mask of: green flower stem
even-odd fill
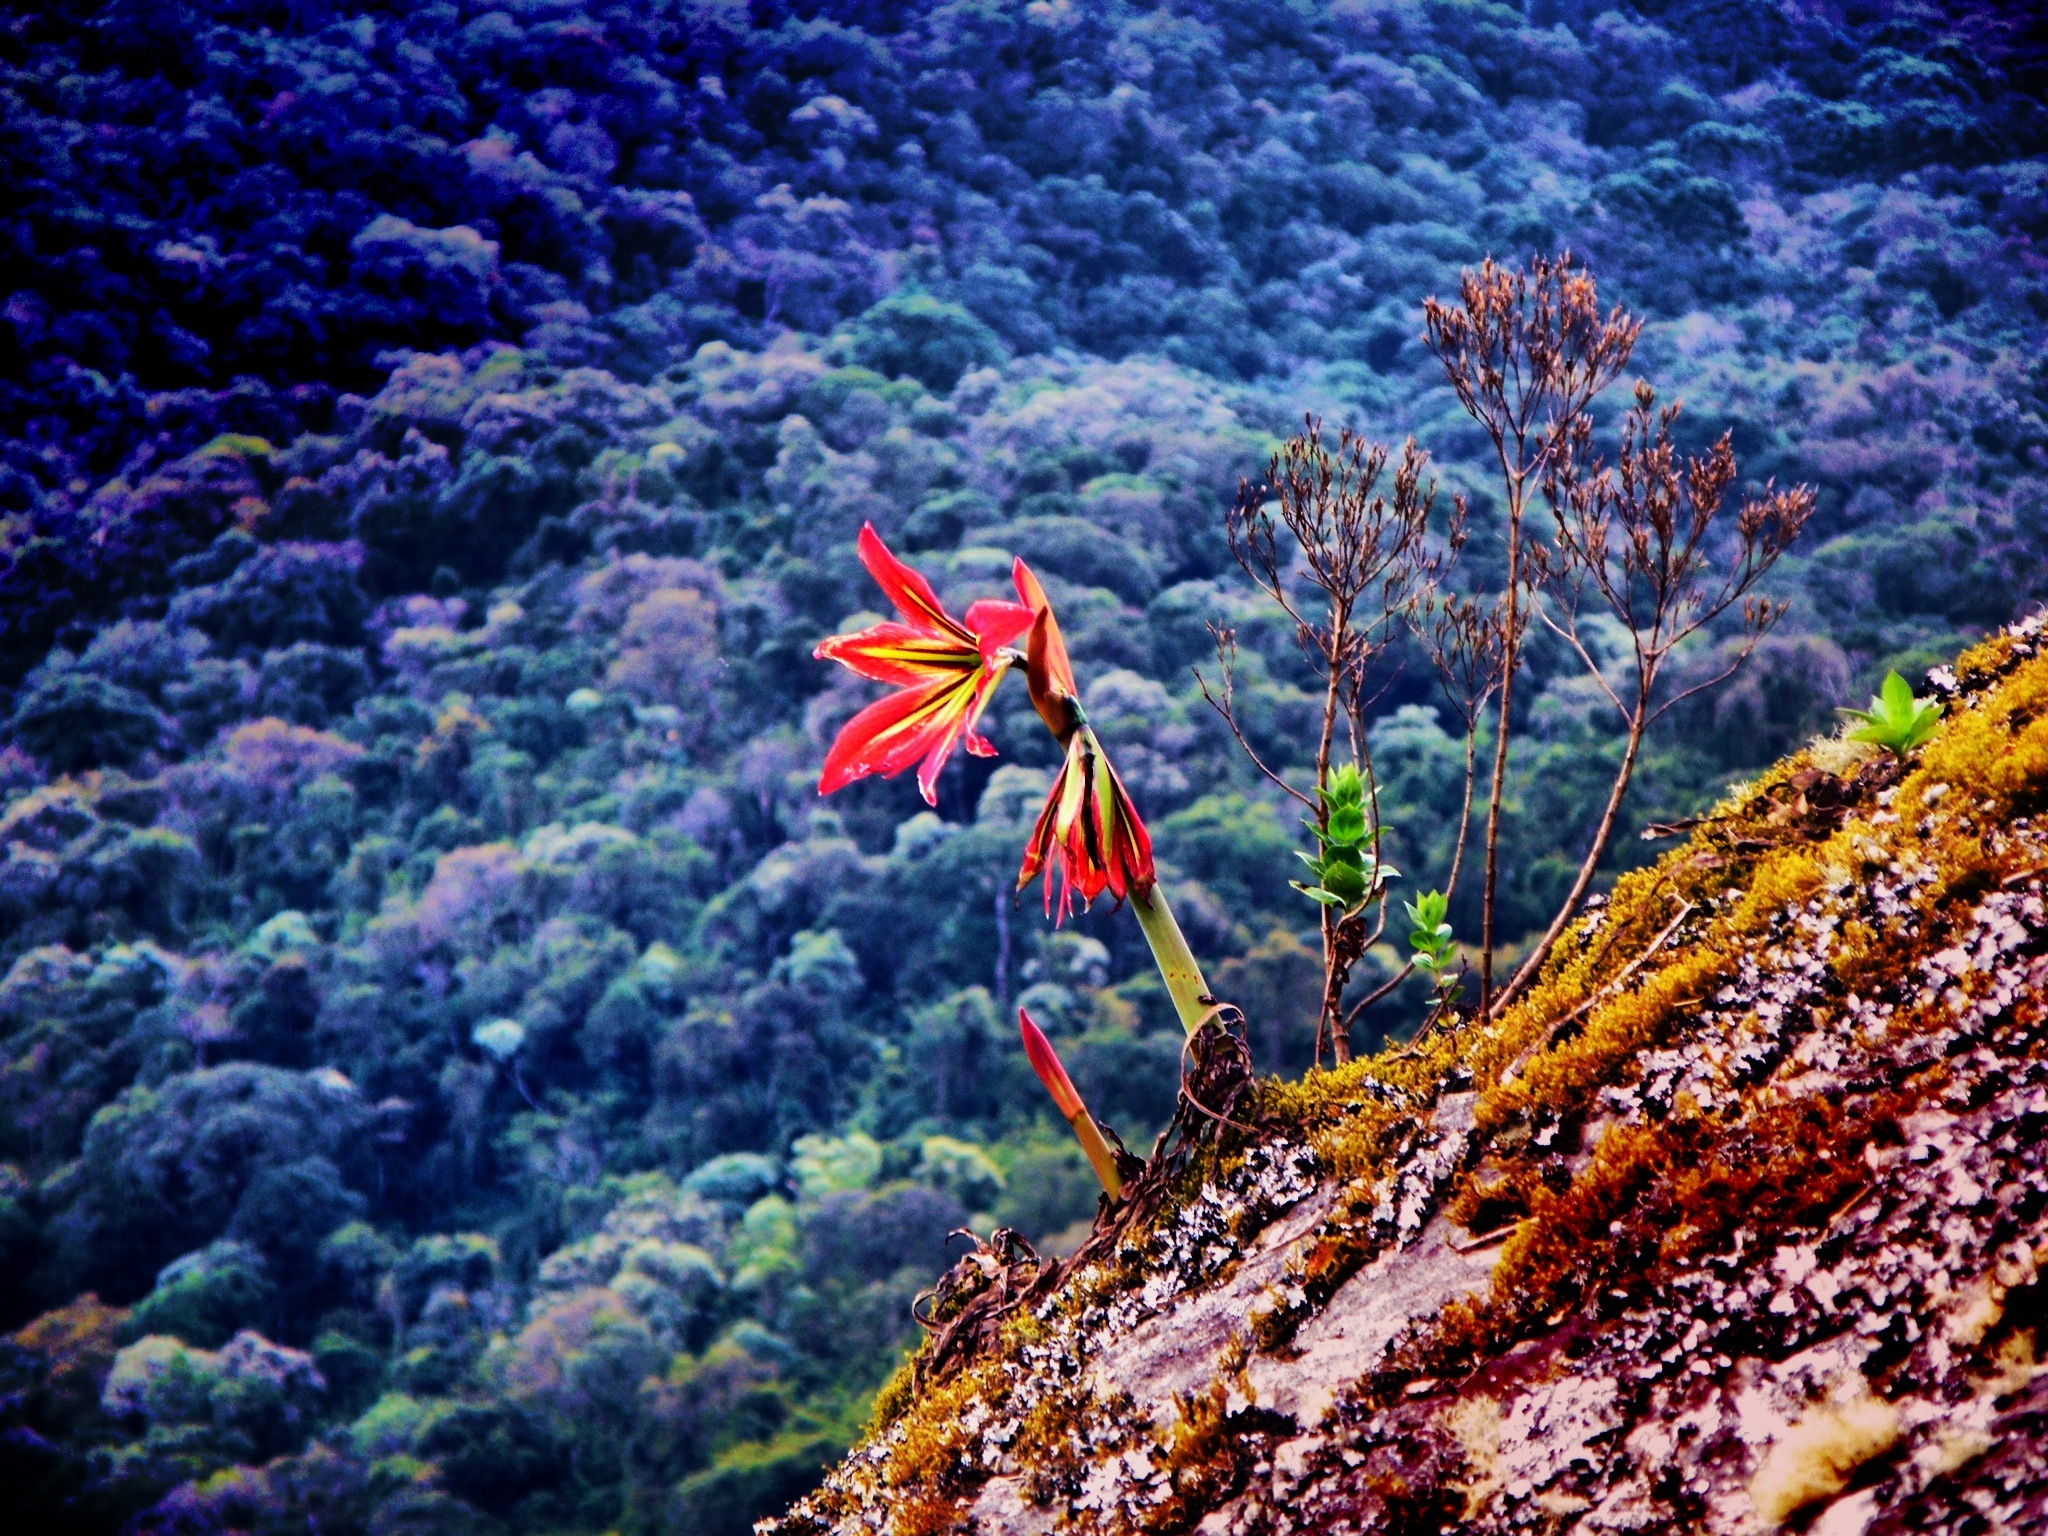
[[[1084,1106],[1072,1118],[1069,1123],[1099,1181],[1113,1202],[1121,1199],[1122,1183],[1115,1157],[1104,1136]]]
[[[1163,889],[1156,882],[1148,894],[1132,893],[1131,903],[1186,1034],[1192,1036],[1217,1009],[1200,969],[1170,909]]]

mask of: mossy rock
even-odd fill
[[[2048,1529],[2048,1335],[2048,727],[2048,661],[2035,620],[1992,639],[1931,676],[1945,714],[1933,739],[1896,769],[1839,740],[1817,743],[1738,790],[1652,867],[1631,873],[1566,935],[1535,985],[1505,1011],[1328,1073],[1261,1085],[1257,1132],[1207,1140],[1165,1202],[1013,1311],[980,1355],[897,1378],[866,1441],[772,1531],[1045,1532],[1061,1517],[1105,1531],[1523,1530],[1528,1528],[1950,1530],[1972,1509],[1998,1529]]]

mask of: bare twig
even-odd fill
[[[1582,415],[1551,429],[1542,486],[1554,516],[1556,535],[1551,585],[1563,619],[1543,619],[1570,642],[1593,677],[1623,713],[1624,749],[1604,806],[1570,888],[1542,936],[1499,996],[1503,1007],[1530,984],[1589,888],[1612,836],[1649,725],[1677,703],[1726,680],[1783,614],[1783,606],[1750,596],[1751,590],[1790,544],[1814,510],[1810,488],[1766,492],[1741,506],[1729,545],[1715,538],[1716,521],[1738,471],[1730,437],[1726,432],[1704,456],[1680,458],[1672,441],[1679,405],[1658,406],[1652,387],[1639,380],[1622,426],[1618,458],[1612,467],[1591,453],[1591,421]],[[1669,698],[1658,698],[1660,676],[1674,649],[1739,605],[1744,634],[1734,659],[1717,674]],[[1578,639],[1578,613],[1591,600],[1624,626],[1632,647],[1630,696],[1625,704]]]
[[[1467,844],[1475,784],[1477,731],[1488,701],[1499,688],[1506,647],[1505,605],[1446,593],[1427,593],[1417,607],[1412,626],[1437,672],[1444,698],[1462,726],[1464,755],[1461,803],[1444,893],[1448,897],[1456,891]],[[1464,506],[1462,496],[1457,499],[1449,547],[1453,553],[1462,542]]]
[[[1368,786],[1370,826],[1378,830],[1378,804],[1365,728],[1369,683],[1394,624],[1433,582],[1435,558],[1425,542],[1436,486],[1425,479],[1426,457],[1412,441],[1404,445],[1392,476],[1391,499],[1380,490],[1390,451],[1345,429],[1327,442],[1320,421],[1312,417],[1270,460],[1262,483],[1243,483],[1225,522],[1231,550],[1253,583],[1295,623],[1295,639],[1322,687],[1312,786],[1294,786],[1264,763],[1247,740],[1231,699],[1234,638],[1218,631],[1220,677],[1214,690],[1204,680],[1203,691],[1261,774],[1307,808],[1318,835],[1329,827],[1325,795],[1334,759],[1346,751]],[[1369,903],[1381,907],[1376,923],[1364,912],[1323,906],[1320,917],[1325,976],[1316,1047],[1317,1061],[1327,1040],[1338,1063],[1351,1057],[1342,994],[1352,967],[1385,928],[1383,882],[1371,881]]]
[[[1237,647],[1234,629],[1213,623],[1208,626],[1216,647],[1220,677],[1215,691],[1198,669],[1193,673],[1204,698],[1222,719],[1243,752],[1258,772],[1282,791],[1313,812],[1315,803],[1267,765],[1249,740],[1235,713],[1235,660]]]
[[[1400,968],[1394,975],[1352,1006],[1345,1016],[1346,1030],[1372,1006],[1390,994],[1413,973],[1416,967],[1415,962],[1411,959]]]
[[[1522,1224],[1522,1218],[1485,1233],[1470,1237],[1465,1242],[1453,1242],[1448,1245],[1455,1253],[1466,1254],[1478,1251],[1501,1242],[1513,1234]]]
[[[1425,300],[1426,339],[1465,410],[1481,424],[1493,446],[1506,498],[1506,575],[1496,733],[1489,785],[1482,901],[1480,1013],[1491,1008],[1500,818],[1507,768],[1513,688],[1527,617],[1522,608],[1524,592],[1544,575],[1545,559],[1525,538],[1524,519],[1531,483],[1542,473],[1556,426],[1583,416],[1589,403],[1625,367],[1641,325],[1618,307],[1602,319],[1592,276],[1567,253],[1554,260],[1537,257],[1526,272],[1501,267],[1489,258],[1477,269],[1462,273],[1458,303]]]
[[[1584,1015],[1598,1004],[1619,993],[1633,975],[1658,952],[1695,908],[1691,902],[1682,902],[1678,912],[1664,929],[1611,981],[1553,1024],[1547,1039],[1553,1043],[1561,1030]]]

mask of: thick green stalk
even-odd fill
[[[1089,1162],[1111,1201],[1121,1200],[1122,1183],[1115,1156],[1098,1126],[1084,1107],[1068,1121]]]
[[[1131,904],[1147,940],[1185,1032],[1191,1036],[1217,1010],[1199,966],[1173,916],[1162,888],[1155,883],[1148,894],[1132,893]]]

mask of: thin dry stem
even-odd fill
[[[1501,473],[1507,511],[1504,634],[1493,761],[1489,784],[1482,914],[1480,1010],[1485,1013],[1491,1002],[1500,819],[1508,757],[1513,686],[1527,618],[1521,607],[1525,589],[1544,575],[1545,563],[1525,542],[1524,518],[1531,482],[1542,472],[1553,429],[1584,416],[1588,405],[1625,367],[1641,325],[1617,306],[1603,319],[1591,273],[1566,253],[1554,259],[1535,257],[1526,272],[1504,268],[1491,259],[1462,274],[1458,304],[1424,300],[1426,339],[1464,408],[1487,432]]]
[[[1502,1006],[1529,984],[1584,898],[1609,843],[1648,728],[1674,705],[1725,680],[1748,657],[1784,610],[1750,593],[1813,514],[1814,493],[1804,486],[1781,492],[1770,486],[1741,505],[1730,539],[1717,536],[1717,520],[1739,470],[1726,432],[1704,455],[1681,457],[1672,441],[1681,406],[1658,405],[1654,389],[1640,380],[1622,426],[1616,461],[1611,467],[1592,453],[1590,422],[1580,418],[1554,428],[1542,485],[1556,529],[1551,586],[1560,617],[1543,619],[1569,643],[1624,717],[1625,746],[1605,804],[1566,898],[1499,998]],[[1660,699],[1659,677],[1675,649],[1739,606],[1740,628],[1733,659],[1714,676]],[[1581,614],[1590,606],[1616,618],[1631,638],[1630,673],[1625,696],[1610,684],[1581,638]]]
[[[1475,781],[1477,735],[1486,705],[1500,687],[1507,647],[1507,612],[1504,598],[1482,600],[1451,593],[1433,593],[1417,606],[1412,626],[1438,675],[1444,699],[1461,724],[1464,754],[1461,802],[1452,857],[1444,889],[1447,897],[1456,891],[1467,845]]]
[[[1328,443],[1320,420],[1313,418],[1270,459],[1263,482],[1243,484],[1225,522],[1231,550],[1255,585],[1294,622],[1298,644],[1322,687],[1312,787],[1298,787],[1270,768],[1251,747],[1236,715],[1232,694],[1234,637],[1218,631],[1220,678],[1215,689],[1202,679],[1203,691],[1261,774],[1307,808],[1318,832],[1328,827],[1322,792],[1329,780],[1333,755],[1344,749],[1369,784],[1371,825],[1377,829],[1377,792],[1364,733],[1367,682],[1391,638],[1393,624],[1433,585],[1438,558],[1426,541],[1436,486],[1425,478],[1427,457],[1411,440],[1404,445],[1392,474],[1391,497],[1380,490],[1390,451],[1343,429]],[[1320,916],[1326,982],[1315,1051],[1319,1062],[1326,1039],[1339,1064],[1351,1057],[1342,995],[1353,966],[1384,929],[1384,919],[1325,907]],[[1336,730],[1341,719],[1348,739],[1340,744]]]

